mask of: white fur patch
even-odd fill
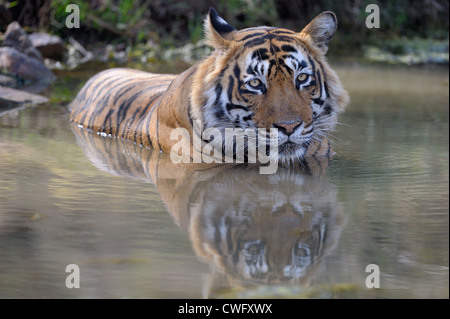
[[[219,16],[217,16],[216,21],[217,22],[220,24],[226,26],[224,25],[228,25],[228,22],[227,22],[222,18]]]

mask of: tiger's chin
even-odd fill
[[[283,163],[295,162],[296,161],[301,161],[303,160],[309,146],[310,142],[311,141],[305,141],[300,144],[294,142],[288,141],[278,146],[278,151],[279,161]]]
[[[326,136],[311,136],[311,137],[297,142],[289,141],[283,143],[278,146],[278,158],[280,163],[286,164],[299,162],[308,162],[309,158],[321,159],[319,158],[327,159],[325,158],[331,159],[335,154]]]

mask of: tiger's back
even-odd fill
[[[101,135],[120,138],[138,143],[142,145],[151,146],[149,123],[153,120],[154,111],[165,93],[177,75],[165,74],[155,74],[132,69],[117,68],[101,72],[89,80],[71,104],[71,115],[70,120],[79,126],[90,131]]]

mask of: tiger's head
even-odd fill
[[[337,25],[336,16],[331,12],[324,12],[318,16],[300,32],[296,32],[280,28],[264,26],[237,30],[222,18],[211,8],[205,22],[205,29],[207,41],[214,49],[213,53],[199,64],[190,100],[190,118],[196,120],[201,120],[204,128],[217,128],[221,130],[228,128],[254,129],[263,128],[267,130],[275,127],[278,131],[278,158],[286,160],[303,159],[312,144],[328,143],[326,136],[328,131],[333,129],[337,121],[337,115],[343,111],[349,100],[348,94],[343,88],[336,74],[329,66],[325,57],[328,47],[328,43],[334,35]],[[231,143],[224,139],[221,143]]]

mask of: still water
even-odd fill
[[[280,168],[275,175],[260,175],[255,167],[197,167],[174,165],[163,155],[115,140],[91,135],[70,125],[66,103],[57,102],[5,112],[0,117],[0,298],[388,298],[449,298],[449,67],[432,68],[334,65],[350,94],[352,101],[332,137],[337,154],[330,163],[310,162],[308,169],[292,167]],[[51,97],[66,91],[73,95],[92,72],[59,73],[59,81],[46,93]],[[65,267],[74,263],[80,268],[80,288],[67,289]],[[377,282],[365,268],[373,263],[379,268],[379,288],[367,288],[366,282]]]

